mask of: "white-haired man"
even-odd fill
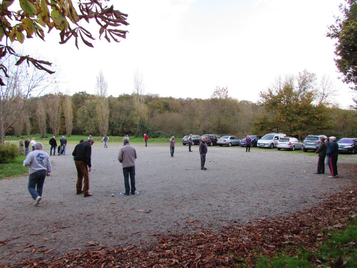
[[[52,169],[50,159],[48,154],[42,150],[43,146],[41,142],[37,142],[34,146],[35,150],[29,153],[26,158],[23,162],[23,166],[29,166],[29,174],[28,189],[32,197],[35,201],[35,207],[40,203],[42,199],[43,187],[46,176],[50,176]]]

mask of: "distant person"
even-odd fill
[[[30,143],[32,147],[32,151],[36,150],[35,149],[35,143],[36,145],[35,137],[33,137],[30,142]]]
[[[125,191],[124,194],[127,195],[131,194],[134,195],[136,194],[135,179],[135,161],[137,157],[136,149],[130,145],[128,136],[123,139],[123,144],[125,144],[121,148],[118,155],[118,159],[119,161],[122,165],[124,180]],[[129,181],[129,176],[130,178],[130,184]]]
[[[173,135],[170,139],[170,151],[171,157],[174,157],[175,143],[175,138]]]
[[[251,144],[252,139],[251,139],[249,135],[248,134],[245,140],[246,144],[246,152],[250,152]]]
[[[105,135],[104,137],[103,135],[102,142],[104,142],[104,148],[108,148],[107,141],[108,143],[109,137]]]
[[[336,141],[336,137],[332,136],[329,138],[331,144],[329,146],[327,150],[327,155],[329,158],[329,166],[331,175],[328,177],[338,177],[338,171],[337,167],[338,157],[338,145]]]
[[[61,149],[60,153],[64,155],[66,154],[67,138],[66,140],[65,136],[62,136],[61,140],[60,138]]]
[[[193,141],[192,134],[190,134],[188,138],[188,140],[189,152],[192,152],[191,148],[193,143]]]
[[[321,137],[320,142],[321,143],[319,147],[316,151],[315,153],[318,154],[318,158],[317,171],[315,174],[324,174],[325,172],[325,161],[327,150],[327,148],[324,137]]]
[[[327,138],[325,143],[326,145],[327,151],[329,147],[331,143],[330,144],[329,138]],[[326,155],[326,163],[329,167],[329,157],[330,156]]]
[[[146,147],[147,147],[147,143],[149,138],[146,134],[144,134],[145,146]]]
[[[49,140],[50,148],[50,156],[52,156],[52,150],[53,152],[54,157],[56,154],[57,142],[55,136],[54,136]]]
[[[25,145],[25,155],[27,156],[29,152],[30,140],[31,139],[27,138],[24,143]]]
[[[206,166],[205,168],[206,156],[208,149],[206,141],[206,138],[204,137],[200,140],[199,149],[201,164],[201,170],[207,170]]]
[[[20,153],[22,155],[26,154],[25,153],[24,144],[24,139],[22,136],[19,141]]]
[[[82,194],[83,192],[84,197],[87,197],[92,196],[92,193],[89,193],[89,173],[91,170],[91,159],[92,147],[90,147],[94,144],[94,140],[91,138],[84,142],[77,144],[72,154],[74,157],[75,165],[77,170],[77,174],[76,193],[78,194]],[[83,184],[83,189],[82,187]]]
[[[52,169],[51,163],[48,154],[42,150],[43,146],[41,142],[35,143],[35,151],[30,152],[26,157],[26,158],[23,162],[23,166],[29,166],[29,173],[28,190],[35,201],[35,207],[41,202],[43,194],[43,189],[44,183],[46,176],[50,176]]]

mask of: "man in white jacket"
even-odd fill
[[[41,142],[35,143],[35,151],[30,152],[26,157],[26,158],[23,162],[23,166],[29,166],[29,176],[28,189],[32,197],[35,201],[35,207],[41,202],[42,197],[43,187],[46,176],[50,176],[52,169],[50,159],[48,154],[42,150],[43,146]]]

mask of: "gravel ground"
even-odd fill
[[[0,185],[3,193],[0,197],[1,206],[0,215],[0,263],[14,263],[22,259],[47,258],[52,254],[60,256],[70,252],[78,252],[96,248],[102,245],[110,247],[128,247],[132,245],[149,245],[157,240],[158,235],[173,234],[187,232],[198,232],[203,229],[216,230],[234,224],[246,224],[259,217],[272,216],[300,210],[319,203],[326,194],[338,191],[341,186],[349,185],[356,179],[340,170],[340,163],[357,163],[356,155],[348,155],[340,156],[338,168],[340,178],[329,178],[325,175],[315,175],[317,157],[302,153],[253,148],[249,154],[242,147],[209,147],[207,158],[206,171],[200,170],[198,146],[194,146],[192,154],[188,152],[188,147],[178,143],[175,150],[175,157],[170,157],[168,144],[134,144],[137,150],[138,158],[136,162],[136,186],[140,194],[135,196],[123,196],[118,194],[124,190],[122,168],[116,157],[122,144],[109,143],[109,148],[105,149],[101,143],[95,143],[92,152],[92,171],[90,175],[90,191],[94,196],[86,198],[75,194],[76,171],[71,155],[74,145],[69,145],[66,156],[52,156],[53,171],[50,177],[46,178],[42,203],[36,208],[27,189],[27,176],[11,179],[2,179]]]

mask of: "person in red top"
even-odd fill
[[[144,133],[145,147],[147,147],[148,136],[145,134]]]

